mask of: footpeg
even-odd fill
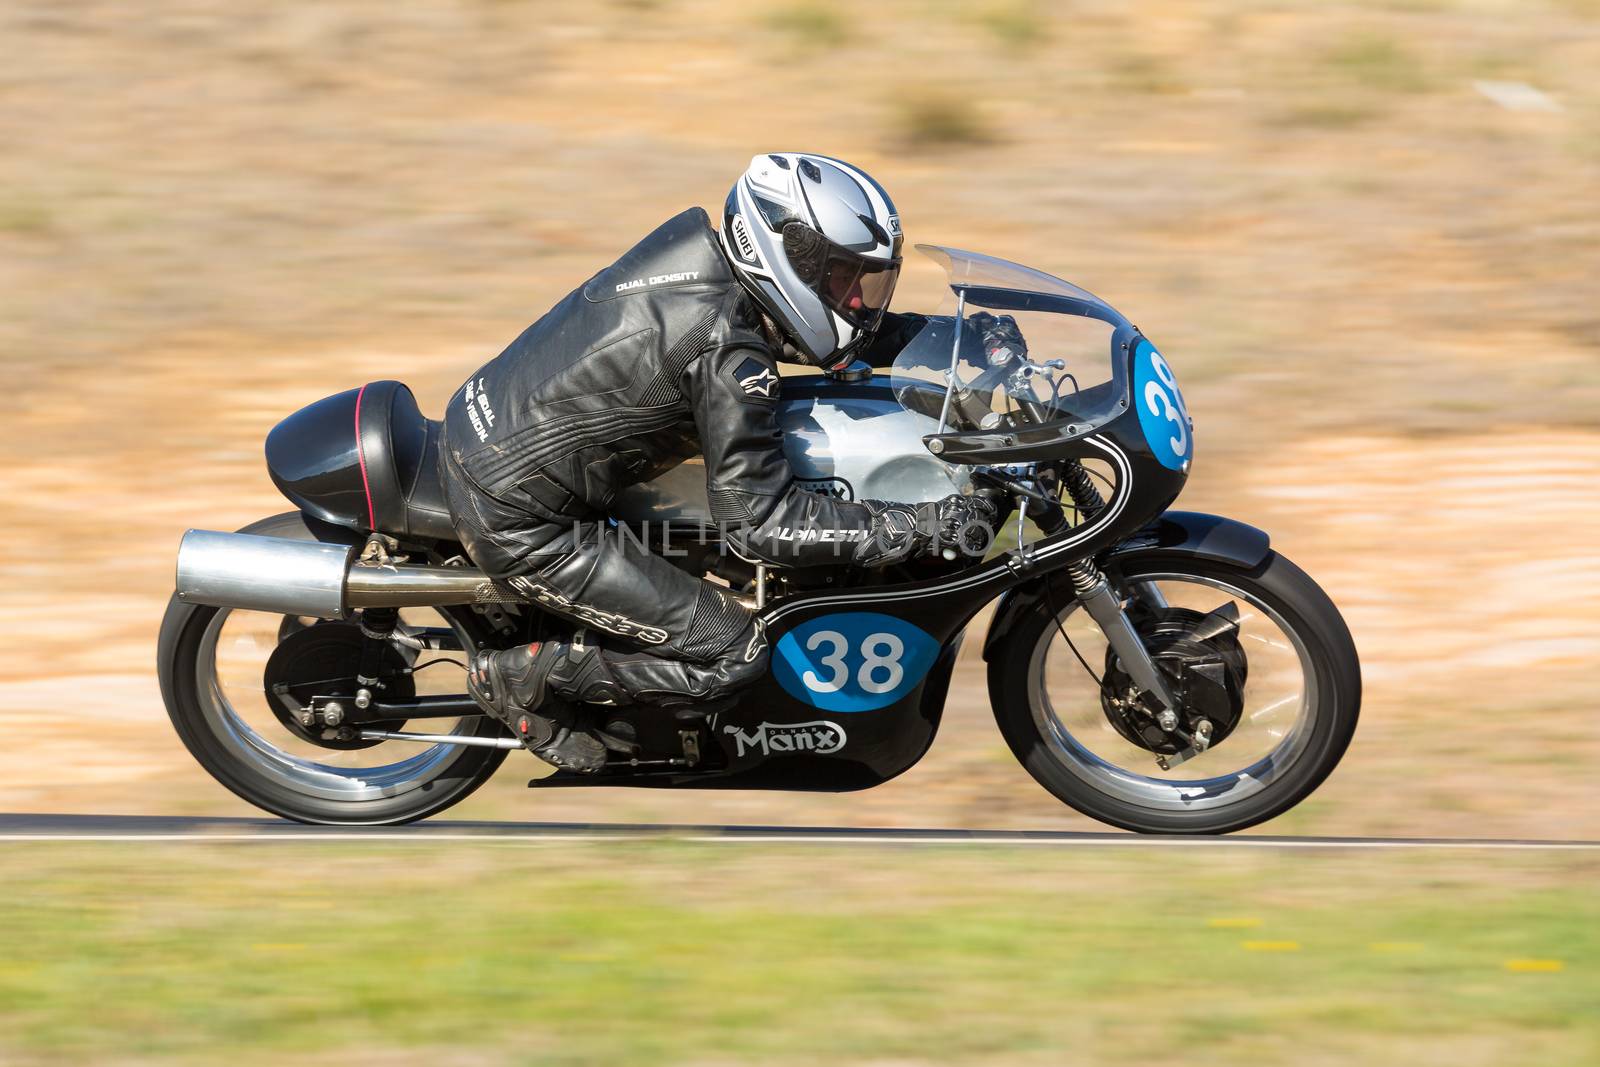
[[[598,737],[607,749],[627,757],[637,757],[642,750],[636,739],[636,731],[632,724],[622,720],[612,720],[596,731]]]
[[[560,728],[552,740],[536,748],[531,749],[534,755],[560,770],[582,775],[595,775],[607,765],[607,750],[597,734],[570,728]]]

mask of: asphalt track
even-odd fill
[[[1294,837],[1261,835],[1190,837],[1033,830],[972,830],[749,825],[681,825],[472,821],[442,820],[401,827],[314,827],[275,819],[59,814],[0,814],[0,843],[68,842],[457,842],[684,841],[727,845],[748,844],[941,846],[1019,846],[1073,848],[1200,848],[1523,851],[1600,851],[1600,841],[1461,838]]]

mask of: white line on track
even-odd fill
[[[547,844],[573,842],[683,842],[699,844],[942,846],[1097,848],[1204,848],[1509,851],[1600,851],[1600,841],[1552,841],[1317,839],[1230,837],[1184,838],[1133,835],[1095,837],[983,835],[979,834],[942,835],[758,833],[720,834],[682,834],[669,831],[597,833],[531,832],[462,833],[379,830],[375,831],[297,831],[249,833],[60,833],[0,833],[0,843],[49,842],[236,843],[288,842],[417,844],[443,842]]]

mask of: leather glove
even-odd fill
[[[947,548],[969,558],[982,558],[994,539],[1000,517],[999,508],[987,494],[951,495],[937,501],[923,503],[916,506],[918,533],[928,555],[941,555]]]
[[[995,316],[985,312],[976,312],[968,317],[968,323],[978,332],[986,362],[991,366],[1003,366],[1017,359],[1026,357],[1028,350],[1026,342],[1014,317],[1010,315]]]

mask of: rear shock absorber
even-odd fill
[[[363,645],[357,679],[359,688],[354,698],[355,705],[362,709],[369,707],[374,699],[372,688],[380,686],[379,674],[390,639],[394,636],[399,622],[399,610],[392,608],[370,608],[362,612],[359,622],[361,633],[366,639]]]

